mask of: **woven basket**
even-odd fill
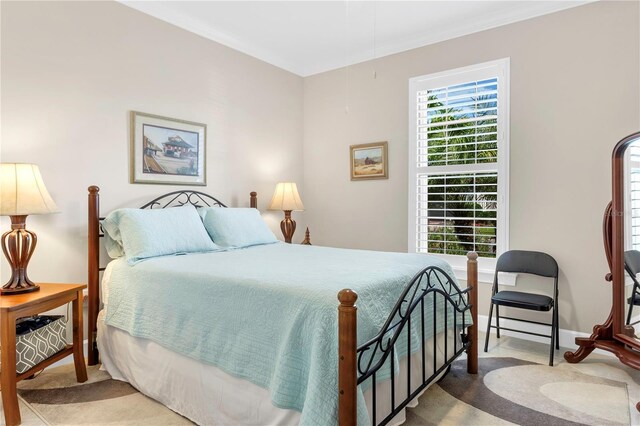
[[[16,336],[16,370],[19,375],[65,348],[67,344],[66,339],[66,322],[64,316],[38,316],[21,321],[21,328],[25,328],[25,325],[29,325],[29,320],[33,326],[28,328],[38,327],[40,323],[50,321],[49,323],[33,330]]]

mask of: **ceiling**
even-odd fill
[[[307,76],[483,30],[581,5],[589,1],[450,1],[139,1],[121,0],[123,4],[299,75]]]

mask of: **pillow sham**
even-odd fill
[[[102,227],[104,231],[104,243],[108,256],[114,259],[124,256],[124,250],[122,246],[121,242],[115,241],[107,231],[106,231],[103,219],[102,223]]]
[[[201,216],[205,227],[209,235],[215,244],[227,248],[243,248],[258,245],[276,243],[278,240],[268,227],[262,218],[259,211],[254,208],[217,208],[203,208],[199,210]]]
[[[220,249],[209,237],[194,206],[193,205],[154,210],[147,210],[126,208],[113,211],[103,220],[103,228],[113,241],[121,246],[128,263],[132,265],[144,259],[160,256],[215,251]],[[117,251],[112,247],[111,250],[115,255]]]

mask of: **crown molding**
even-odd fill
[[[344,57],[330,63],[303,66],[299,75],[305,77],[353,65],[426,46],[461,37],[515,23],[539,17],[602,0],[577,0],[575,1],[558,3],[548,2],[531,3],[531,8],[517,10],[480,18],[481,22],[474,22],[456,26],[456,28],[434,32],[427,34],[386,43],[378,40],[375,58],[371,52],[351,52],[349,63],[344,63]]]
[[[483,31],[553,13],[594,2],[600,0],[584,0],[525,2],[519,7],[512,10],[480,16],[475,16],[471,22],[460,21],[455,27],[432,31],[427,34],[391,41],[378,40],[377,53],[375,58],[369,48],[349,53],[349,59],[345,60],[343,52],[336,56],[334,60],[317,63],[300,62],[273,51],[259,47],[249,41],[242,40],[237,37],[214,28],[159,1],[144,1],[116,0],[122,4],[196,34],[300,76],[305,77],[337,69],[371,60]]]
[[[239,40],[233,36],[217,30],[185,14],[165,6],[161,1],[147,1],[115,0],[119,3],[173,25],[255,58],[300,76],[300,67],[282,57],[264,49],[255,46],[249,43]]]

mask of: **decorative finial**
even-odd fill
[[[305,237],[304,239],[301,243],[301,245],[312,245],[310,239],[310,235],[309,228],[307,227],[305,233]]]
[[[356,301],[358,297],[357,293],[350,289],[342,289],[338,294],[338,299],[343,306],[350,307],[354,306]]]

